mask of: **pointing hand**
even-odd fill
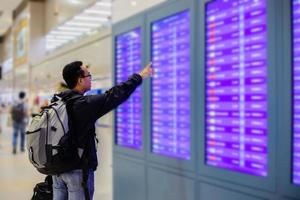
[[[153,68],[151,67],[152,63],[151,61],[143,70],[139,73],[142,78],[144,79],[148,77],[148,76],[152,76],[153,74]]]

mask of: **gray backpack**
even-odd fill
[[[55,101],[48,106],[43,108],[43,110],[37,115],[33,117],[26,133],[27,147],[30,161],[33,165],[40,173],[48,175],[55,175],[70,171],[78,167],[83,153],[83,148],[78,148],[74,139],[73,140],[72,132],[69,127],[70,122],[67,110],[67,105],[69,105],[74,98],[67,100],[67,101],[56,95],[54,95]]]

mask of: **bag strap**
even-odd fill
[[[74,134],[72,134],[74,129],[74,125],[73,120],[74,118],[71,111],[71,108],[74,102],[82,96],[79,95],[75,95],[75,96],[67,98],[63,98],[62,101],[64,101],[66,105],[66,109],[68,116],[69,121],[68,119],[69,132],[71,133],[70,136],[70,137],[72,141],[77,143],[75,137],[74,139]]]
[[[83,167],[82,172],[82,186],[84,190],[85,198],[85,200],[90,200],[90,197],[88,187],[87,185],[88,181],[88,169],[85,167]]]

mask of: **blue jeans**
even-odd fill
[[[26,124],[23,122],[13,122],[13,149],[16,149],[17,145],[17,141],[19,133],[20,133],[21,140],[20,145],[21,151],[24,151],[25,139],[25,132]]]
[[[61,174],[58,176],[52,176],[53,182],[53,200],[85,200],[84,190],[82,186],[82,170],[78,169],[79,170],[75,170],[65,173]],[[88,173],[88,178],[87,185],[89,192],[90,198],[91,200],[93,199],[94,189],[94,171],[90,170]]]

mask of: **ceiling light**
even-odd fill
[[[47,41],[49,39],[53,39],[54,37],[55,36],[50,34],[46,36]]]
[[[81,35],[54,35],[55,37],[55,39],[62,37],[65,37],[68,38],[66,37],[71,38],[77,38],[84,34],[82,31]]]
[[[55,39],[57,40],[52,39],[51,40],[47,40],[47,44],[58,44],[66,42],[68,40],[60,39]]]
[[[60,36],[56,36],[56,38],[61,39],[73,39],[76,37],[74,36],[68,36],[58,35]]]
[[[47,39],[47,42],[56,42],[58,43],[61,42],[59,43],[64,42],[69,41],[65,39],[56,38],[54,39]]]
[[[87,31],[91,30],[89,29],[88,28],[90,28],[97,27],[101,25],[97,23],[91,23],[79,22],[75,21],[73,22],[67,22],[66,25],[79,26],[80,26],[81,29],[81,26],[86,26],[84,27],[85,29],[85,30],[87,29],[89,30]],[[78,28],[76,27],[75,27],[73,28]]]
[[[75,36],[83,34],[81,32],[77,32],[63,31],[53,31],[49,34],[60,35],[75,35]]]
[[[46,37],[46,48],[51,51],[56,48],[64,45],[80,37],[85,34],[93,34],[94,32],[99,30],[99,28],[106,24],[110,21],[112,3],[109,1],[104,2],[97,0],[93,6],[86,9],[78,15],[72,19],[59,26],[48,34]],[[78,0],[74,0],[74,2],[79,2]]]
[[[95,17],[81,16],[77,16],[73,19],[77,20],[81,20],[92,21],[108,21],[108,19],[107,18]]]
[[[46,47],[49,48],[54,48],[60,45],[55,43],[53,44],[47,44]]]
[[[59,30],[63,30],[74,31],[82,31],[83,32],[91,30],[88,28],[75,27],[71,27],[63,26],[62,27],[58,27]],[[73,25],[77,25],[78,24],[72,23],[70,21],[70,24],[69,23],[68,21],[67,25]]]
[[[78,0],[69,0],[70,2],[71,3],[75,5],[80,5],[82,3]]]
[[[111,12],[109,11],[102,11],[93,9],[89,9],[84,11],[85,13],[96,14],[111,15]]]
[[[131,5],[134,6],[138,5],[137,4],[137,2],[135,1],[131,1]]]
[[[97,2],[96,5],[99,6],[107,7],[111,7],[111,3],[105,2]]]

